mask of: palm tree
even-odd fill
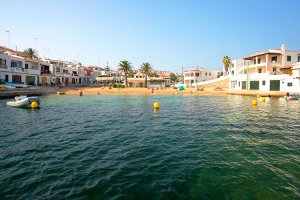
[[[228,72],[228,69],[231,64],[231,58],[228,56],[224,56],[223,59],[223,63],[225,70],[225,72]]]
[[[142,63],[140,70],[142,74],[143,73],[145,77],[145,88],[147,88],[147,77],[151,75],[153,70],[150,63],[148,62],[144,62],[146,63]]]
[[[176,82],[178,80],[178,76],[174,73],[170,73],[170,77],[172,82]]]
[[[131,71],[132,71],[132,67],[130,62],[129,61],[123,60],[124,61],[120,61],[119,66],[119,70],[123,72],[125,79],[125,86],[128,87],[128,83],[127,78]]]
[[[33,59],[38,57],[38,51],[34,49],[30,48],[26,48],[28,49],[24,50],[24,53],[26,53]]]

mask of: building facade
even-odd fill
[[[220,76],[220,72],[213,70],[195,69],[191,69],[193,70],[188,70],[184,71],[183,76],[184,80],[184,84],[190,86],[197,85],[197,83],[198,83],[214,79],[218,78]]]
[[[7,82],[22,84],[32,85],[36,85],[39,83],[40,69],[39,65],[37,60],[19,56],[17,52],[8,48],[0,46],[0,79],[2,79]]]
[[[257,52],[256,53],[238,60],[233,60],[232,65],[229,69],[230,86],[229,87],[230,89],[239,90],[250,90],[273,91],[281,91],[290,92],[299,90],[299,80],[294,74],[297,70],[295,64],[300,61],[300,52],[297,51],[287,50],[283,44],[281,49],[274,49],[265,51]]]

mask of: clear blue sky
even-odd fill
[[[263,0],[242,1],[234,0],[151,0],[91,0],[87,1],[71,0],[1,0],[0,25],[0,45],[8,45],[8,34],[4,31],[9,30],[11,34],[11,46],[17,46],[20,51],[30,47],[38,49],[41,56],[49,56],[55,59],[79,60],[84,64],[105,66],[107,61],[111,67],[116,67],[120,60],[126,59],[133,63],[134,67],[138,68],[142,62],[150,62],[156,69],[180,72],[182,66],[186,69],[198,66],[208,69],[221,69],[221,63],[223,55],[228,55],[234,59],[249,55],[256,51],[280,47],[283,42],[288,49],[300,50],[300,0],[271,1]]]

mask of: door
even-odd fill
[[[35,77],[33,76],[26,76],[26,84],[29,85],[34,85],[35,83]]]
[[[259,81],[250,81],[250,90],[259,90]]]
[[[60,84],[60,78],[56,78],[55,80],[55,84],[58,84],[56,85]]]
[[[21,82],[21,76],[17,75],[12,75],[12,82],[15,83],[20,84]]]
[[[246,89],[246,81],[242,81],[242,89]]]
[[[5,81],[8,82],[9,82],[9,78],[8,75],[5,75]]]
[[[270,91],[280,91],[280,80],[270,80]]]

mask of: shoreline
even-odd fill
[[[84,87],[82,88],[70,89],[66,88],[62,90],[67,95],[79,95],[79,92],[82,91],[84,95],[115,95],[113,94],[122,95],[208,95],[225,96],[229,95],[252,96],[258,96],[256,95],[263,96],[282,97],[286,96],[286,92],[275,91],[265,92],[267,91],[245,90],[240,91],[230,90],[216,91],[211,88],[207,88],[203,91],[198,91],[194,88],[186,88],[182,92],[175,89],[167,88],[169,89],[163,89],[153,90],[153,94],[151,90],[152,89],[144,88],[110,88],[90,87],[88,88]],[[299,92],[292,92],[296,93],[300,94]]]
[[[90,86],[86,87],[70,87],[60,88],[59,92],[63,92],[66,95],[79,95],[80,91],[82,91],[83,95],[196,95],[203,96],[207,95],[224,96],[230,95],[251,96],[258,96],[256,95],[263,96],[282,97],[286,96],[286,92],[275,91],[271,91],[265,92],[266,91],[248,90],[230,90],[226,89],[223,91],[216,91],[212,88],[205,88],[204,91],[198,91],[194,88],[185,88],[185,90],[181,91],[174,89],[169,88],[165,89],[154,89],[152,94],[152,90],[147,88],[113,88],[109,89],[108,87],[93,87]],[[39,87],[35,88],[30,88],[4,89],[0,89],[0,99],[9,98],[13,98],[20,95],[36,96],[47,95],[58,95],[56,91],[56,87]],[[290,93],[300,94],[300,92],[290,92]]]
[[[83,95],[135,95],[228,95],[223,91],[207,91],[209,90],[203,91],[197,91],[193,88],[188,88],[182,91],[179,91],[175,89],[169,89],[171,88],[165,89],[157,89],[159,90],[154,89],[152,93],[152,89],[144,88],[110,88],[112,89],[106,88],[79,88],[75,90],[74,89],[68,90],[61,90],[67,95],[79,95],[79,92],[82,91]]]

